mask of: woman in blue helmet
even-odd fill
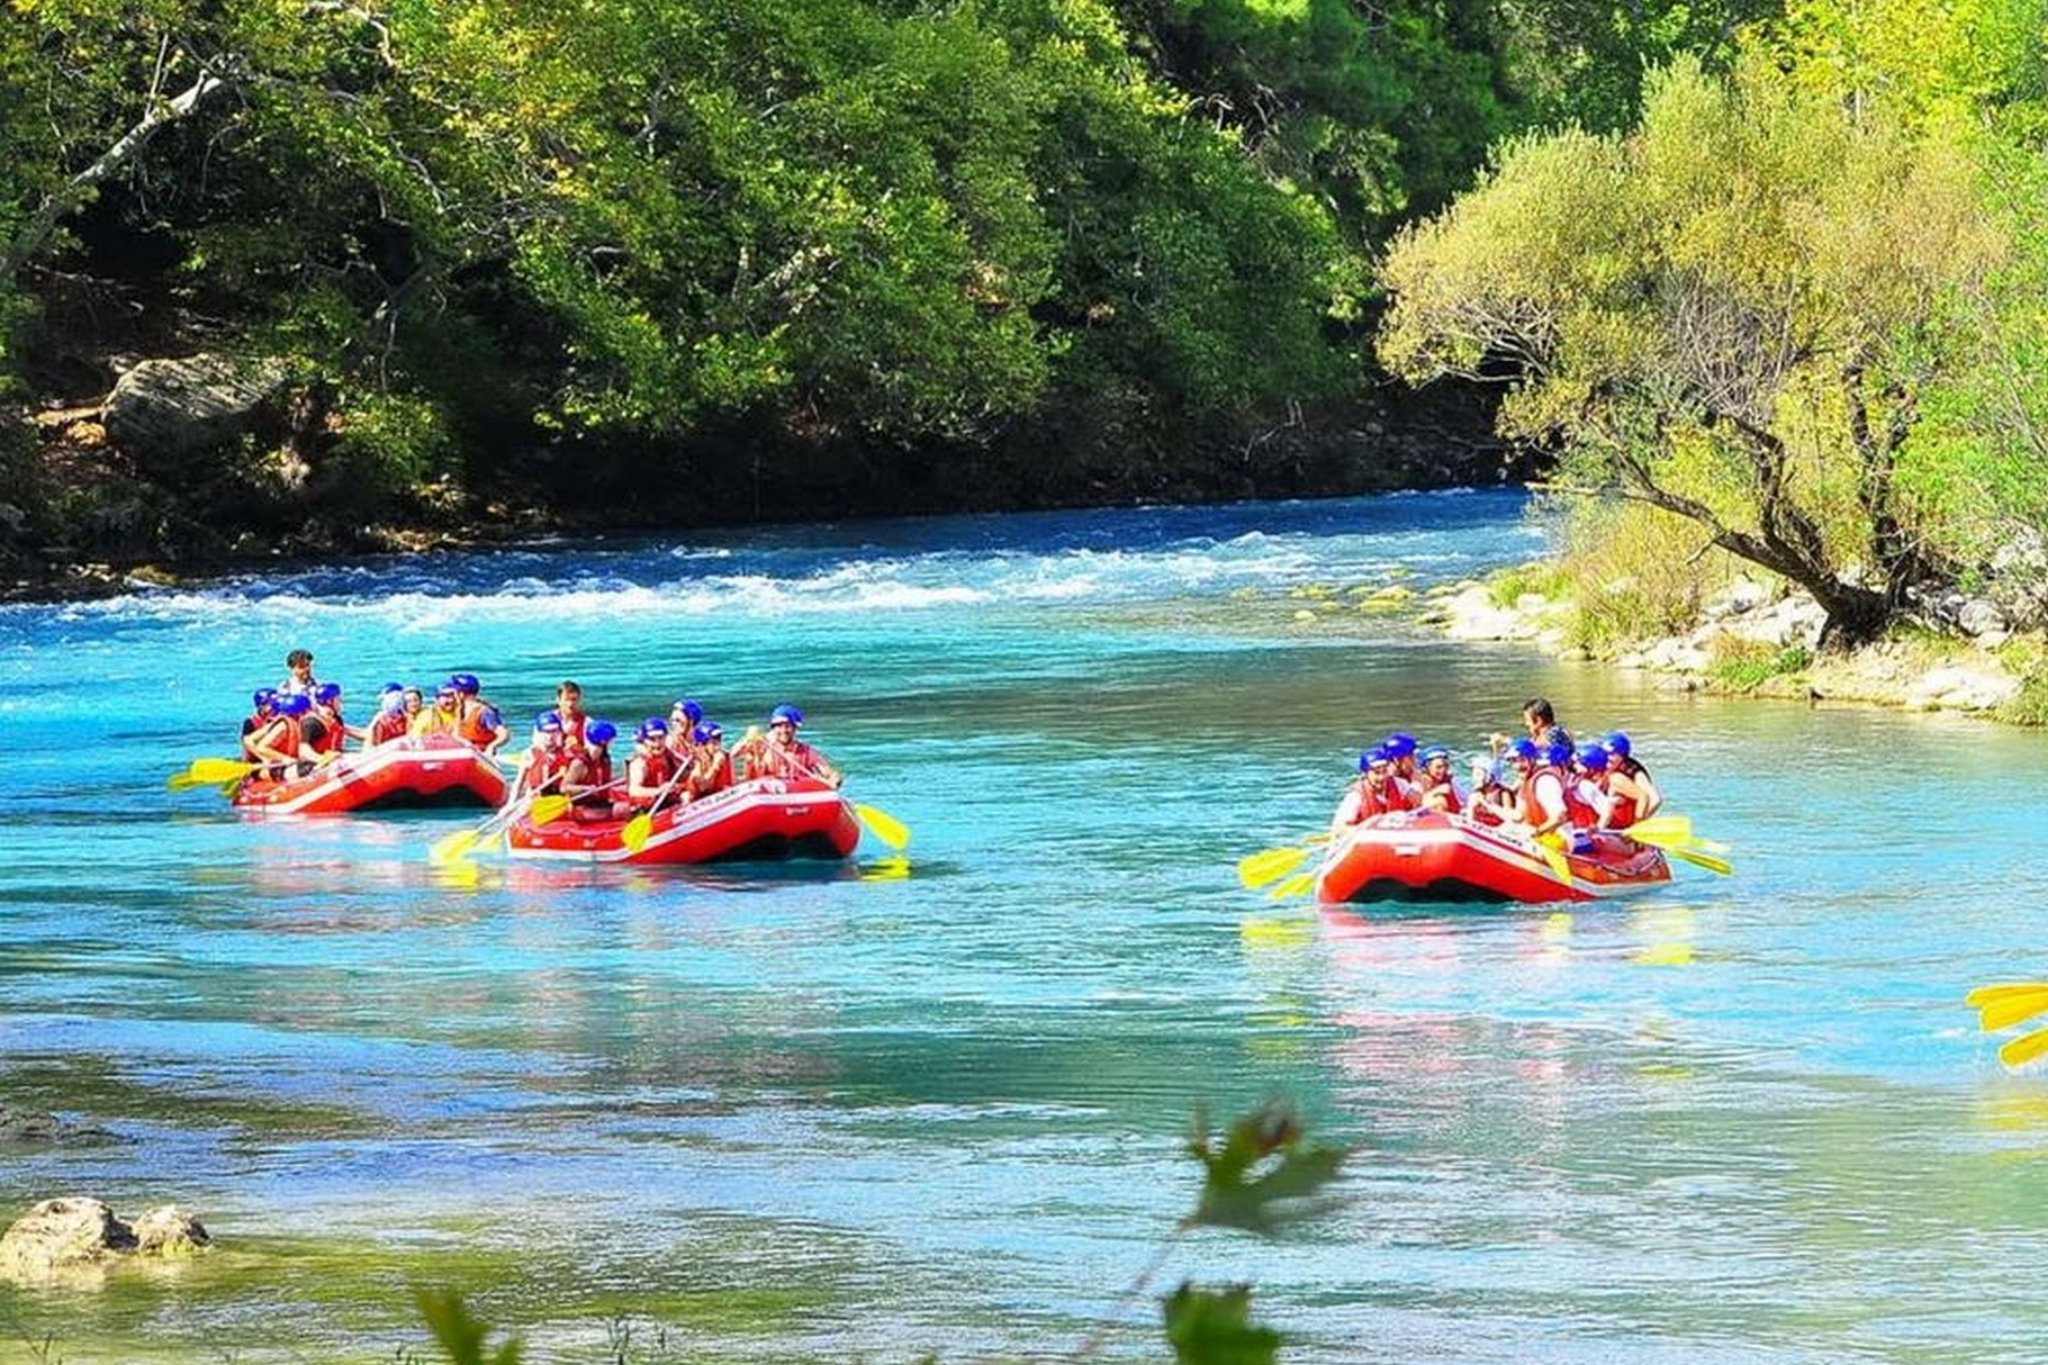
[[[262,761],[262,757],[254,751],[253,742],[255,737],[270,729],[276,714],[277,691],[273,688],[264,688],[256,691],[252,696],[253,713],[243,721],[241,728],[241,746],[243,759],[252,764]]]
[[[1431,744],[1420,749],[1416,756],[1419,767],[1417,784],[1419,803],[1417,808],[1452,815],[1462,814],[1467,806],[1467,798],[1459,788],[1451,769],[1451,754],[1445,746]]]
[[[275,780],[282,780],[291,775],[302,775],[312,770],[312,754],[305,749],[302,722],[313,706],[311,698],[302,692],[277,698],[274,714],[268,726],[252,734],[247,741],[248,749],[254,756],[253,761],[268,765],[263,775]]]
[[[690,736],[689,771],[686,781],[693,796],[708,796],[731,786],[734,779],[732,756],[724,746],[722,725],[707,718],[693,728]]]
[[[613,801],[616,785],[609,745],[617,735],[617,727],[607,720],[591,719],[586,724],[581,744],[565,744],[568,757],[561,785],[562,792],[571,798],[573,818],[583,821],[602,821],[620,816],[625,803]]]
[[[1601,742],[1610,755],[1608,787],[1609,791],[1633,798],[1633,807],[1626,812],[1631,823],[1649,818],[1662,806],[1662,795],[1644,765],[1633,758],[1630,737],[1623,732],[1611,732]],[[1622,823],[1612,823],[1611,828],[1625,828]]]

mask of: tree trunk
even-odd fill
[[[41,248],[61,220],[84,204],[98,185],[113,175],[134,158],[163,126],[188,116],[211,95],[226,87],[227,81],[208,67],[184,92],[167,101],[152,103],[138,123],[93,162],[48,196],[0,252],[0,280],[10,280]]]

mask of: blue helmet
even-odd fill
[[[1572,761],[1574,754],[1573,746],[1569,740],[1560,739],[1553,742],[1542,750],[1543,761],[1558,768],[1567,768]]]
[[[1450,752],[1446,746],[1432,744],[1422,748],[1417,753],[1417,759],[1419,763],[1425,765],[1438,759],[1450,760]]]
[[[1505,757],[1535,763],[1539,761],[1539,752],[1533,740],[1526,737],[1518,737],[1509,741],[1503,751]]]
[[[1389,758],[1383,747],[1375,747],[1360,754],[1358,766],[1360,772],[1367,772],[1371,767],[1384,765],[1389,762]]]
[[[677,699],[672,706],[672,713],[680,713],[693,726],[702,721],[704,717],[704,710],[700,703],[691,699]]]
[[[1579,746],[1576,752],[1576,758],[1579,764],[1590,771],[1602,771],[1607,767],[1609,751],[1603,743],[1591,742]]]
[[[1390,760],[1398,760],[1416,753],[1418,744],[1415,738],[1402,732],[1394,732],[1386,737],[1380,746]]]
[[[584,737],[587,742],[593,744],[606,744],[616,738],[618,732],[614,724],[605,720],[593,720],[586,726]]]
[[[1604,737],[1602,743],[1606,749],[1625,758],[1631,756],[1631,743],[1627,734],[1620,732],[1612,732]]]
[[[668,727],[666,721],[659,717],[647,717],[635,731],[637,740],[644,741],[655,739],[665,740],[668,734]]]
[[[707,744],[722,736],[722,728],[715,723],[703,723],[695,726],[691,733],[691,737],[694,742],[700,744]]]
[[[341,686],[333,682],[328,682],[317,685],[312,694],[315,701],[321,704],[330,704],[340,699],[342,692]]]
[[[380,695],[388,693],[402,693],[405,689],[402,683],[395,681],[389,681],[380,688]]]
[[[464,672],[453,674],[449,681],[459,693],[474,696],[480,691],[480,682],[476,675]]]
[[[769,725],[786,722],[795,727],[801,727],[804,722],[804,716],[800,709],[793,705],[784,703],[776,706],[770,714]]]
[[[274,688],[263,688],[255,691],[252,695],[252,704],[257,710],[268,709],[274,709],[278,694]]]
[[[535,731],[541,733],[561,733],[564,727],[560,713],[554,710],[549,710],[541,713],[537,716],[534,725]]]
[[[276,709],[278,713],[288,716],[302,716],[312,709],[312,700],[303,693],[293,693],[281,697],[277,700]]]

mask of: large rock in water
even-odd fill
[[[288,379],[287,367],[277,361],[202,354],[180,359],[143,360],[120,377],[107,401],[104,424],[113,443],[145,468],[162,468],[224,445],[277,418]]]
[[[168,1205],[151,1211],[132,1226],[118,1218],[109,1206],[94,1198],[72,1197],[46,1200],[35,1205],[0,1236],[0,1279],[35,1280],[98,1267],[111,1259],[130,1254],[168,1256],[190,1254],[211,1241],[203,1226]]]

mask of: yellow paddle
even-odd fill
[[[1266,899],[1278,901],[1308,892],[1314,885],[1317,874],[1314,870],[1289,877],[1280,882],[1266,893]]]
[[[1721,854],[1729,852],[1729,846],[1720,842],[1695,837],[1690,818],[1682,815],[1659,815],[1640,821],[1618,832],[1642,842],[1664,847],[1680,844],[1708,853]]]
[[[2048,1052],[2048,1026],[2022,1035],[2006,1043],[2000,1048],[1999,1057],[2002,1063],[2010,1067],[2022,1066]]]
[[[1573,880],[1565,850],[1564,835],[1559,831],[1553,830],[1535,838],[1535,843],[1551,870],[1566,886],[1570,886]]]
[[[436,841],[429,849],[429,861],[437,865],[445,865],[462,860],[481,842],[493,837],[524,814],[532,825],[545,825],[558,819],[570,809],[572,803],[569,797],[556,794],[548,794],[519,801],[492,815],[476,827],[455,832]]]
[[[1246,856],[1238,861],[1237,870],[1241,885],[1247,889],[1257,889],[1293,871],[1312,854],[1305,840],[1300,844],[1270,848]]]
[[[854,811],[861,823],[893,852],[899,852],[906,847],[911,837],[911,832],[907,826],[886,812],[870,805],[854,804]]]
[[[1966,998],[1966,1004],[1981,1011],[1981,1026],[1984,1033],[1997,1032],[2040,1014],[2048,1012],[2048,983],[2011,983],[1980,988],[1971,992]]]
[[[1694,846],[1679,844],[1658,844],[1669,855],[1723,876],[1733,875],[1734,868],[1728,861],[1705,852]]]
[[[172,775],[165,784],[172,790],[185,790],[196,787],[219,785],[240,780],[263,765],[245,761],[210,758],[200,758],[194,760],[186,771]]]

